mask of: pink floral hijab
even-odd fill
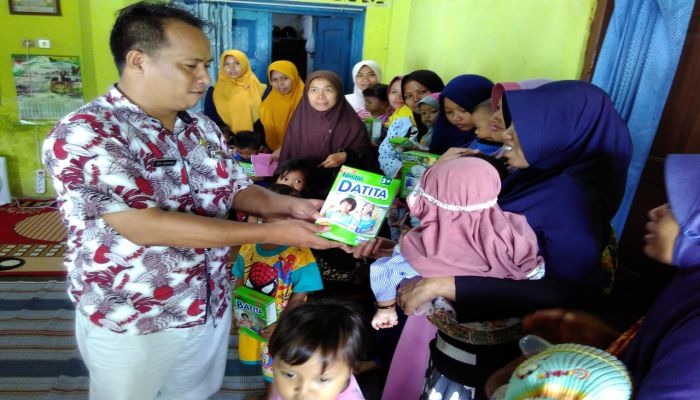
[[[485,160],[475,157],[461,157],[438,163],[427,170],[407,200],[410,212],[420,220],[420,226],[409,231],[401,240],[401,251],[408,262],[424,277],[451,276],[481,276],[511,279],[529,279],[542,270],[544,262],[538,251],[537,237],[524,216],[501,210],[497,203],[497,196],[502,185],[497,170]]]

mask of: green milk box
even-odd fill
[[[254,177],[255,175],[254,168],[252,163],[244,162],[239,161],[238,163],[241,167],[243,172],[248,176],[250,177]]]
[[[403,153],[403,162],[401,172],[401,197],[406,198],[412,191],[415,186],[419,183],[420,179],[426,170],[435,163],[435,161],[441,156],[421,151],[408,151]]]
[[[321,218],[316,220],[316,224],[332,226],[329,231],[319,234],[328,239],[342,242],[353,246],[373,239],[376,235],[392,202],[399,190],[400,181],[381,175],[349,167],[343,166],[339,172],[321,210]]]
[[[267,341],[260,336],[260,331],[266,327],[277,321],[276,303],[274,298],[261,293],[244,286],[240,286],[233,291],[233,310],[239,325],[240,334],[247,335],[261,341]]]

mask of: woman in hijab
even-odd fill
[[[524,328],[555,343],[569,342],[584,344],[603,348],[619,357],[627,367],[632,379],[636,399],[688,399],[700,396],[700,313],[700,213],[700,186],[687,183],[700,181],[700,154],[673,154],[666,158],[665,177],[668,203],[650,211],[644,250],[648,257],[676,267],[676,275],[656,300],[644,318],[622,335],[617,334],[615,329],[596,316],[580,311],[560,309],[541,310],[526,316],[523,321]]]
[[[401,157],[389,140],[395,137],[404,137],[408,138],[413,132],[417,130],[416,139],[418,142],[429,129],[421,122],[421,118],[417,103],[424,97],[432,93],[442,92],[444,85],[442,80],[435,72],[427,70],[416,70],[404,76],[401,81],[401,90],[404,100],[406,106],[412,111],[413,119],[405,117],[397,118],[388,129],[386,136],[380,145],[379,150],[379,160],[380,166],[385,175],[393,177],[399,172],[402,164]]]
[[[503,210],[524,215],[537,235],[539,248],[547,266],[544,279],[518,281],[478,277],[423,278],[405,282],[399,290],[399,305],[409,316],[420,305],[440,296],[454,301],[458,322],[474,332],[472,341],[460,341],[441,331],[431,345],[431,368],[426,387],[426,396],[435,391],[443,391],[443,398],[454,398],[440,388],[460,387],[458,399],[474,394],[478,400],[485,398],[483,387],[488,375],[519,354],[516,342],[520,335],[520,318],[529,312],[546,307],[584,307],[590,305],[606,284],[600,264],[601,254],[610,237],[609,222],[618,207],[624,191],[626,174],[632,151],[629,132],[606,93],[589,83],[577,81],[562,81],[548,84],[536,89],[507,92],[504,97],[504,112],[510,127],[505,135],[506,157],[511,167],[518,170],[504,180],[498,203]],[[356,256],[368,256],[390,246],[384,241],[378,240],[356,250]]]
[[[266,144],[273,153],[273,157],[278,158],[287,128],[292,116],[304,93],[304,84],[300,77],[296,67],[291,61],[281,60],[271,63],[268,67],[268,77],[272,90],[262,102],[260,109],[260,119],[264,127]]]
[[[317,196],[324,198],[330,188],[338,168],[344,164],[366,170],[377,171],[376,155],[372,147],[365,125],[342,95],[342,84],[339,76],[333,72],[321,70],[313,72],[307,77],[304,95],[289,124],[280,153],[280,162],[292,159],[305,159],[312,165],[320,167],[314,170],[314,176],[310,179]]]
[[[254,131],[254,126],[259,120],[259,110],[261,103],[261,97],[265,90],[266,85],[260,83],[258,79],[250,68],[249,60],[243,52],[238,50],[228,50],[221,54],[221,65],[219,70],[217,83],[209,91],[205,99],[204,113],[213,120],[223,129],[223,125],[234,134],[243,130]]]
[[[460,75],[451,80],[442,91],[440,97],[440,109],[437,121],[433,130],[433,136],[430,147],[430,153],[441,154],[451,147],[469,147],[476,139],[475,131],[476,127],[472,115],[477,105],[491,97],[493,83],[486,78],[478,75]],[[486,146],[472,146],[471,148],[477,149],[488,155],[500,147],[499,145],[494,148]]]
[[[493,86],[491,97],[491,108],[493,113],[490,120],[491,140],[499,142],[503,141],[502,135],[506,128],[503,118],[502,105],[502,99],[503,95],[506,91],[526,89],[533,89],[545,84],[553,81],[549,79],[532,79],[514,82],[500,82]]]
[[[363,121],[370,117],[370,113],[366,111],[365,106],[363,91],[368,88],[376,84],[381,82],[381,70],[379,66],[375,61],[369,60],[364,60],[355,64],[352,70],[352,75],[354,84],[353,93],[345,95],[346,99],[357,113],[361,120]]]

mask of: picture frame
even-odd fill
[[[56,16],[61,16],[60,0],[8,0],[10,14],[23,15],[33,15]]]

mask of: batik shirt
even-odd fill
[[[118,89],[112,88],[108,93],[68,115],[53,128],[43,146],[43,158],[57,192],[60,211],[68,230],[67,247],[64,260],[68,273],[68,294],[78,309],[94,323],[119,333],[144,334],[204,324],[207,318],[220,318],[230,305],[231,284],[226,265],[229,248],[184,248],[138,245],[122,236],[100,217],[106,213],[155,207],[167,212],[178,212],[226,219],[235,193],[251,183],[233,159],[218,128],[206,117],[185,112],[179,113],[173,133],[125,97]]]

